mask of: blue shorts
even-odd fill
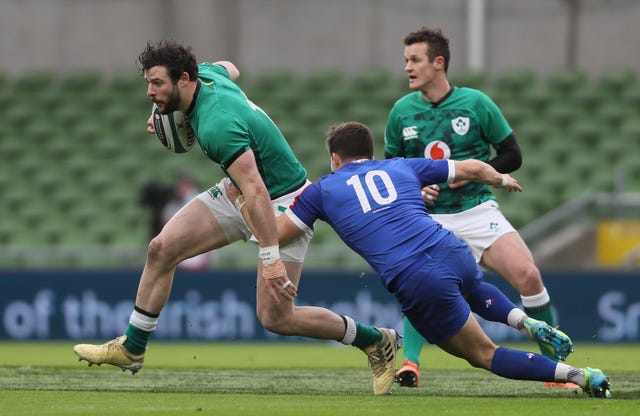
[[[412,267],[395,278],[392,291],[401,304],[403,312],[417,331],[431,344],[438,344],[449,339],[454,335],[459,332],[468,319],[470,312],[470,306],[462,296],[473,291],[482,278],[482,272],[477,264],[468,247],[455,244],[451,246],[451,250],[441,250],[438,258],[427,255],[427,260],[416,267]]]

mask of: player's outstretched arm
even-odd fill
[[[522,188],[519,184],[516,179],[507,174],[501,174],[488,164],[484,162],[474,159],[469,159],[462,161],[455,161],[455,177],[454,181],[467,180],[483,183],[495,187],[503,188],[510,192],[515,191],[521,192]]]

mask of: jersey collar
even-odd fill
[[[186,117],[190,117],[191,114],[195,106],[198,95],[201,87],[201,83],[200,79],[198,79],[195,91],[194,92],[192,100],[189,107],[185,113]]]
[[[436,108],[445,101],[451,96],[453,92],[455,87],[454,88],[453,84],[449,83],[450,88],[448,92],[439,100],[436,102],[431,102],[432,108]]]

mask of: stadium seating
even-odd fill
[[[450,78],[452,83],[457,86],[473,88],[477,89],[484,90],[488,83],[487,77],[484,72],[476,71],[458,71],[460,72],[453,73]]]
[[[501,90],[510,94],[519,94],[537,85],[539,81],[537,75],[532,70],[524,68],[515,68],[505,71],[500,75],[499,75],[495,83],[498,90]]]
[[[525,90],[520,94],[518,102],[512,103],[517,106],[524,106],[531,109],[533,111],[538,113],[542,112],[545,108],[551,104],[556,96],[547,87],[542,85],[536,88],[530,88]]]
[[[53,73],[45,70],[36,70],[32,71],[28,71],[21,74],[15,81],[15,89],[27,94],[35,93],[36,94],[40,91],[52,86],[57,82],[56,78]]]
[[[612,69],[603,73],[598,82],[598,87],[606,94],[613,96],[621,94],[625,91],[636,86],[637,80],[637,76],[635,72],[630,69],[624,68],[618,68],[616,69]]]
[[[2,159],[0,165],[0,245],[64,245],[127,244],[142,246],[147,242],[147,214],[139,202],[139,191],[148,180],[160,178],[168,182],[187,166],[204,188],[217,181],[223,174],[197,149],[180,156],[166,151],[155,138],[145,133],[145,123],[151,107],[139,73],[123,73],[107,78],[97,71],[88,70],[69,74],[61,78],[42,71],[27,73],[16,78],[0,77],[0,152]],[[635,71],[623,69],[614,69],[591,81],[578,71],[559,71],[542,80],[528,69],[512,69],[490,80],[484,73],[459,73],[451,76],[455,85],[482,88],[499,104],[514,130],[524,156],[523,167],[515,174],[529,192],[514,194],[498,193],[501,207],[516,227],[520,227],[579,192],[589,188],[613,190],[616,169],[623,166],[628,173],[627,186],[640,192],[640,85]],[[406,79],[396,80],[384,71],[370,70],[349,77],[334,70],[319,70],[302,78],[286,71],[273,71],[255,76],[244,76],[242,84],[248,95],[272,116],[314,180],[329,172],[329,161],[324,148],[324,135],[330,124],[350,120],[366,122],[375,134],[377,145],[376,157],[383,158],[383,138],[387,114],[394,102],[408,92]],[[337,237],[327,228],[319,227],[315,241],[335,245]]]
[[[567,96],[583,87],[587,84],[587,76],[582,72],[574,70],[561,70],[551,74],[547,80],[547,84],[551,90],[560,95]]]

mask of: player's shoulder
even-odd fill
[[[479,102],[483,102],[488,100],[491,101],[491,97],[486,93],[480,90],[468,87],[459,87],[455,86],[454,93],[459,98],[465,99],[471,101]]]
[[[378,161],[375,162],[383,166],[393,166],[397,165],[406,164],[407,160],[406,158],[402,157],[394,157],[386,159]]]
[[[421,100],[421,96],[419,91],[413,91],[406,94],[395,101],[393,108],[401,108],[405,106],[412,105]]]
[[[198,64],[198,68],[199,74],[203,73],[208,74],[214,73],[224,75],[228,75],[227,69],[223,66],[217,63],[207,62],[203,62]]]
[[[396,157],[391,158],[378,161],[372,161],[373,165],[372,168],[377,169],[383,170],[393,175],[397,175],[398,173],[403,174],[408,172],[414,170],[413,163],[421,163],[419,162],[412,162],[412,158]],[[427,160],[423,158],[418,159],[419,160]]]
[[[326,175],[305,186],[304,189],[295,197],[293,205],[294,205],[299,201],[306,201],[308,202],[313,201],[315,202],[321,198],[322,188],[324,181],[323,179],[329,175]]]
[[[225,67],[216,63],[205,62],[198,65],[198,77],[201,82],[203,87],[212,87],[216,85],[216,84],[230,82],[230,77],[229,73]]]

